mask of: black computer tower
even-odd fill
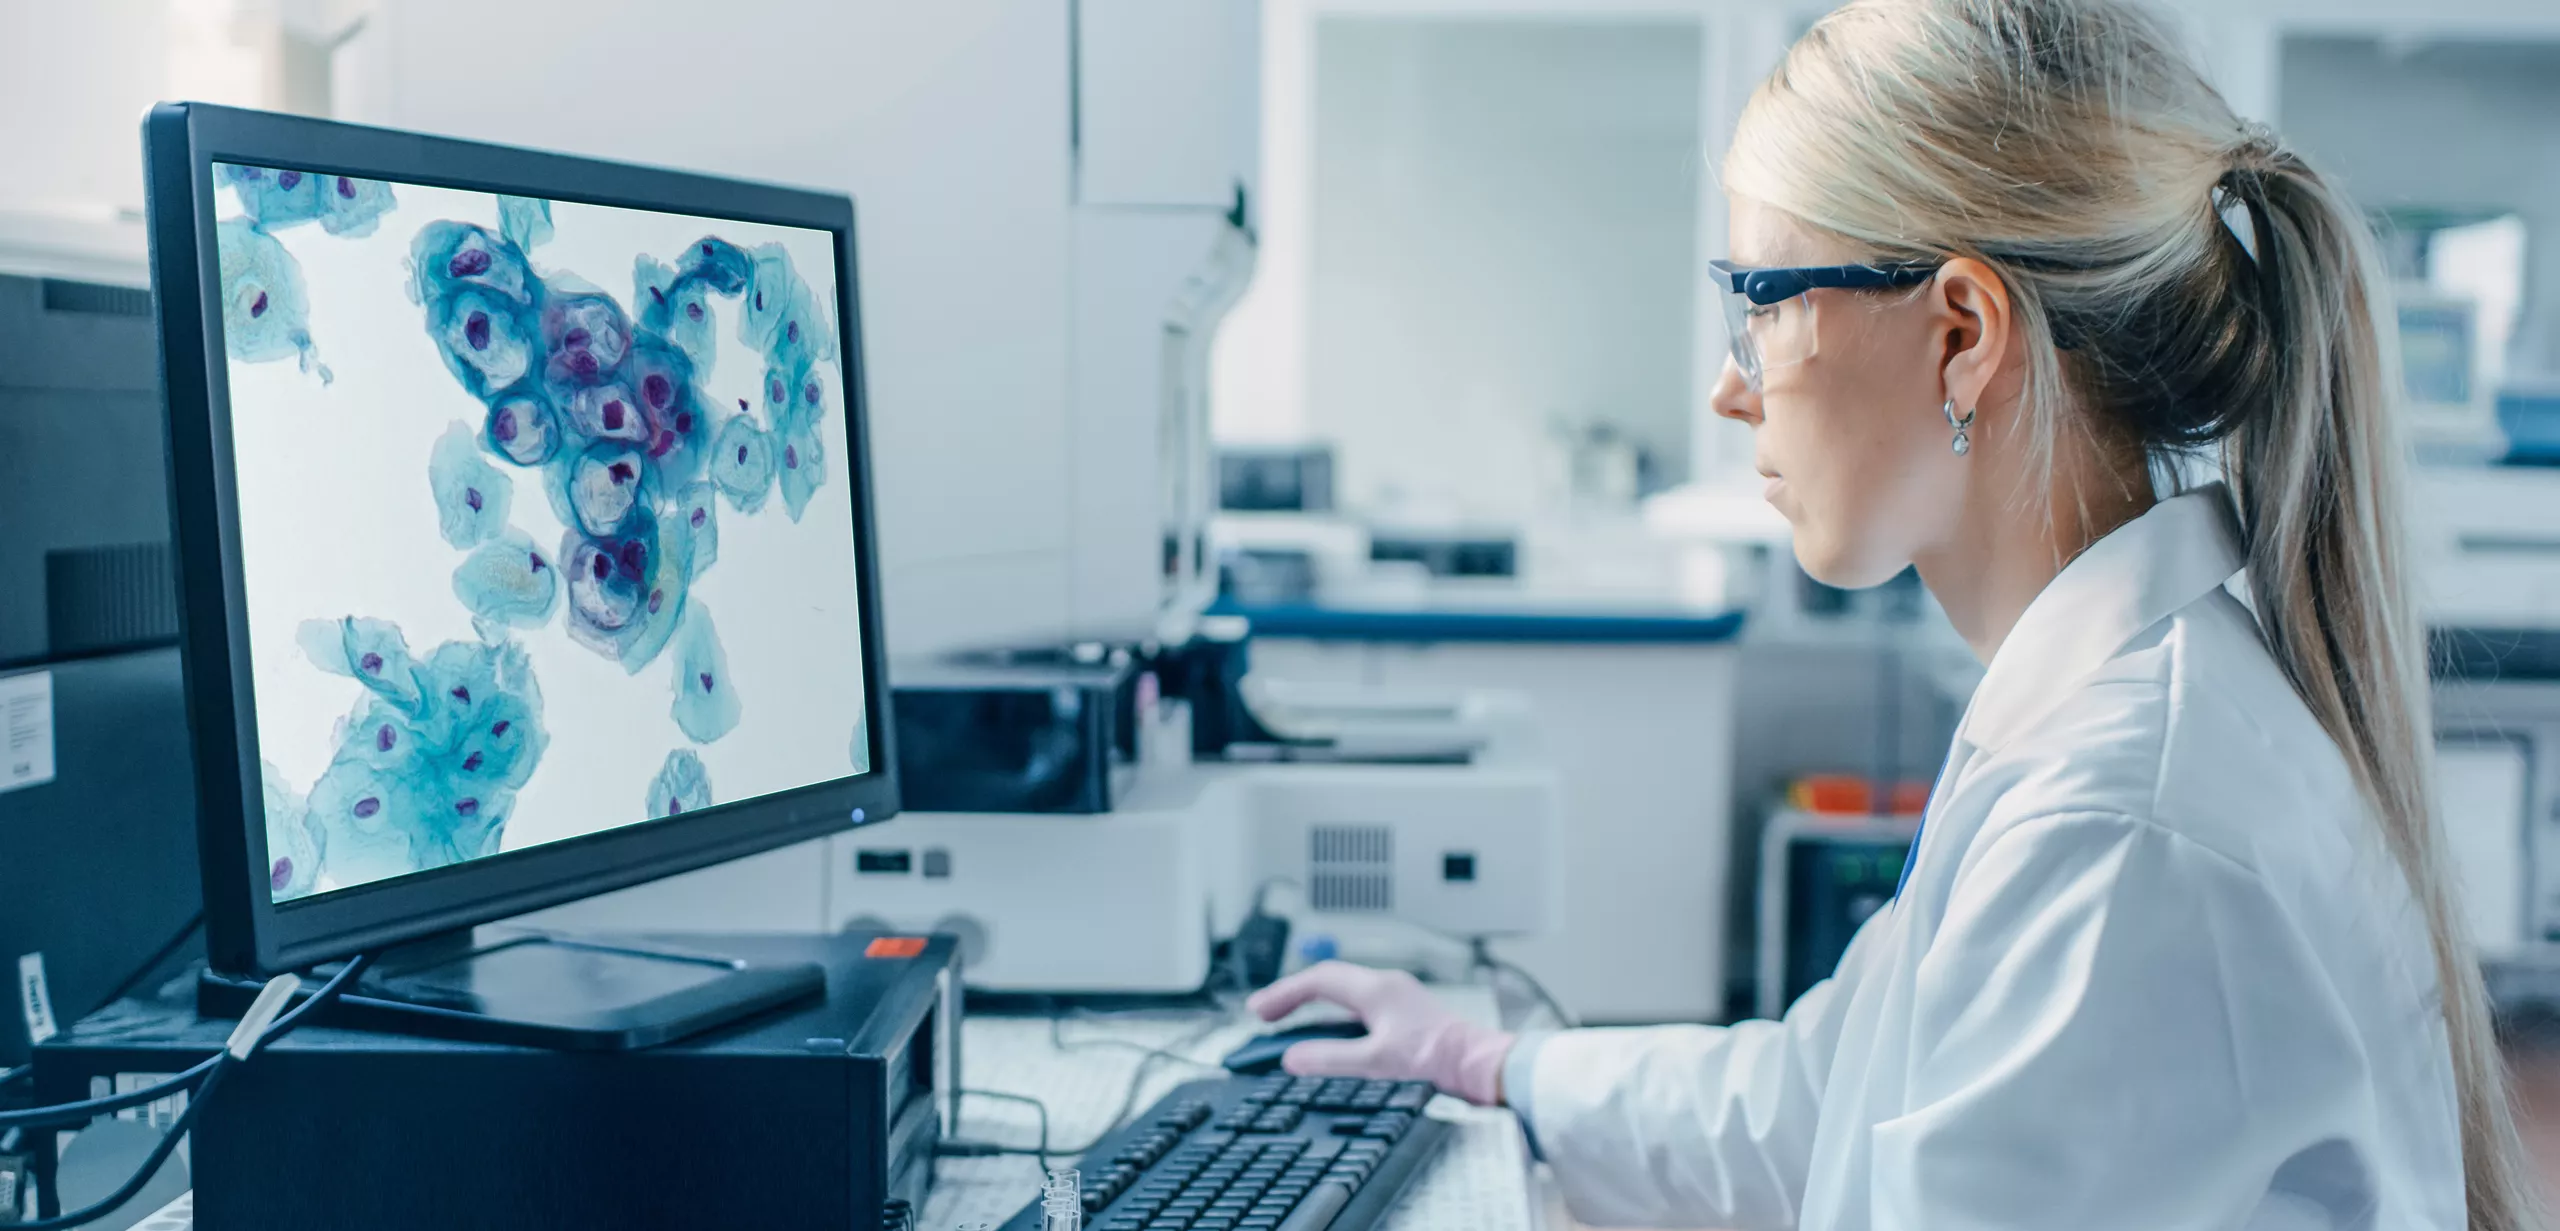
[[[545,1231],[581,1227],[682,1228],[787,1227],[805,1231],[878,1231],[921,1205],[931,1181],[935,1145],[957,1111],[960,985],[952,939],[852,933],[833,937],[660,938],[667,943],[759,961],[817,961],[827,969],[827,996],[695,1039],[631,1052],[564,1052],[314,1028],[290,1036],[230,1075],[201,1113],[191,1141],[198,1231],[359,1228],[369,1231]],[[176,1072],[218,1049],[234,1022],[202,1019],[186,1001],[114,1006],[37,1050],[37,1087],[48,1104],[115,1089],[119,1075]]]

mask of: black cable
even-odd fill
[[[958,1092],[963,1096],[974,1096],[1031,1106],[1037,1114],[1039,1125],[1039,1145],[1035,1147],[1008,1146],[995,1143],[962,1140],[945,1142],[937,1147],[937,1153],[947,1157],[985,1157],[1030,1155],[1035,1158],[1045,1177],[1050,1157],[1050,1119],[1045,1102],[1030,1096],[990,1090],[963,1088]]]
[[[1062,1028],[1065,1019],[1054,1015],[1051,1019],[1051,1042],[1054,1049],[1064,1051],[1091,1048],[1104,1048],[1133,1051],[1161,1060],[1211,1070],[1222,1069],[1221,1064],[1128,1040],[1112,1038],[1065,1039]],[[1072,1010],[1073,1018],[1087,1020],[1103,1016],[1086,1010]],[[1213,1010],[1219,1024],[1223,1024],[1226,1014]]]
[[[77,1123],[132,1107],[142,1106],[181,1091],[191,1089],[217,1066],[225,1053],[219,1053],[170,1078],[123,1094],[46,1107],[0,1112],[0,1128],[48,1126]],[[315,1008],[336,997],[372,962],[370,955],[352,958],[321,988],[304,999],[303,1003],[278,1018],[256,1045],[261,1048],[295,1030]]]
[[[1493,956],[1483,940],[1479,938],[1474,947],[1477,961],[1486,968],[1500,974],[1507,974],[1525,984],[1533,995],[1556,1020],[1559,1026],[1566,1029],[1578,1028],[1579,1022],[1538,979],[1524,968],[1510,961]]]
[[[101,1004],[113,1003],[123,998],[182,947],[204,923],[204,913],[200,908],[181,928],[113,987],[101,1000]]]
[[[1062,1157],[1069,1156],[1080,1157],[1090,1153],[1113,1134],[1119,1131],[1134,1112],[1150,1071],[1160,1057],[1180,1058],[1178,1051],[1168,1049],[1148,1049],[1161,1054],[1142,1056],[1128,1083],[1121,1102],[1092,1140],[1079,1147],[1058,1149],[1055,1153]],[[1175,1041],[1172,1045],[1173,1049],[1195,1046],[1227,1024],[1227,1017],[1221,1013],[1198,1030]],[[1052,1017],[1053,1044],[1057,1039],[1058,1018]]]
[[[80,1209],[52,1217],[15,1225],[16,1231],[65,1231],[105,1217],[132,1200],[150,1182],[191,1129],[196,1117],[233,1064],[239,1063],[227,1047],[197,1067],[204,1071],[201,1080],[194,1085],[188,1104],[162,1136],[138,1171],[108,1197]],[[371,962],[369,954],[349,959],[331,979],[292,1010],[276,1019],[252,1041],[247,1054],[251,1058],[275,1041],[291,1033],[311,1012],[342,994]],[[73,1104],[34,1112],[58,1114]],[[93,1104],[121,1099],[91,1100]],[[43,1123],[60,1123],[50,1117]]]

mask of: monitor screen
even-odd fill
[[[832,232],[216,161],[211,172],[243,613],[273,904],[327,896],[869,772],[861,599]]]

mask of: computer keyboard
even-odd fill
[[[1430,1084],[1277,1076],[1200,1081],[1177,1088],[1126,1127],[1101,1140],[1080,1164],[1086,1231],[1365,1231],[1376,1226],[1443,1144],[1450,1127],[1422,1113],[1435,1091]],[[1037,1200],[1004,1225],[1003,1231],[1042,1231],[1042,1208]]]

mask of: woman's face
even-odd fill
[[[1988,458],[1953,453],[1953,431],[1942,411],[1951,344],[1938,286],[1869,292],[1816,289],[1763,317],[1763,389],[1751,391],[1738,368],[1728,361],[1710,396],[1715,412],[1753,427],[1756,469],[1768,479],[1767,498],[1791,523],[1796,556],[1808,574],[1829,585],[1855,589],[1886,582],[1954,527],[1969,466],[1978,470]],[[1868,258],[1816,235],[1776,210],[1739,195],[1730,201],[1730,251],[1735,262],[1748,268],[1845,264]],[[1977,424],[1973,444],[1985,443]]]

